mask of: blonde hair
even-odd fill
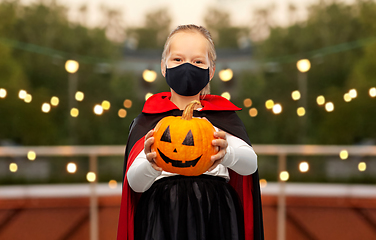
[[[209,69],[213,70],[215,66],[216,56],[215,46],[210,33],[206,28],[192,24],[188,24],[190,25],[181,25],[179,26],[170,33],[166,40],[162,54],[162,60],[165,64],[166,62],[166,56],[168,55],[170,47],[171,40],[173,36],[177,33],[182,32],[197,32],[199,33],[207,39],[209,48],[208,51],[208,55],[210,62]],[[210,86],[208,83],[207,85],[201,92],[201,96],[202,94],[205,98],[205,95],[210,93]]]

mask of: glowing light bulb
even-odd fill
[[[125,108],[131,108],[132,106],[132,101],[128,99],[126,99],[123,104]]]
[[[309,166],[308,162],[301,162],[299,165],[299,170],[302,172],[307,172],[309,170]]]
[[[253,108],[249,109],[249,115],[252,117],[256,117],[258,114],[258,110],[256,108]]]
[[[366,163],[364,162],[360,162],[358,165],[358,170],[361,171],[365,171],[367,166],[366,167]]]
[[[75,173],[77,171],[77,167],[76,163],[71,162],[69,163],[68,163],[66,167],[67,171],[67,172],[71,173]]]
[[[26,97],[27,93],[25,90],[20,90],[18,95],[21,100],[22,98],[22,100]]]
[[[297,110],[297,115],[300,116],[304,116],[306,112],[304,107],[299,107]]]
[[[230,69],[222,69],[219,73],[219,77],[222,81],[226,82],[231,80],[233,77],[233,71]]]
[[[34,151],[30,151],[27,153],[27,157],[30,161],[34,161],[36,158],[36,153]]]
[[[232,99],[231,98],[231,96],[229,92],[224,92],[220,95],[223,97],[227,99],[228,100]]]
[[[345,102],[349,102],[353,99],[352,98],[349,93],[345,93],[343,97]]]
[[[80,91],[77,91],[75,94],[75,99],[78,101],[83,101],[84,97],[84,93]]]
[[[294,101],[295,99],[295,101],[300,99],[301,97],[301,95],[299,91],[297,90],[296,90],[292,92],[291,96]]]
[[[77,117],[79,114],[79,110],[76,108],[72,108],[70,112],[70,115],[73,117]]]
[[[270,99],[271,100],[267,100],[265,103],[266,108],[268,109],[272,109],[274,105],[274,101]]]
[[[18,165],[15,163],[11,163],[9,166],[9,170],[12,172],[17,172],[18,168]]]
[[[121,118],[125,118],[127,114],[127,111],[124,109],[120,109],[118,112],[118,116]]]
[[[311,64],[309,60],[307,59],[302,59],[297,62],[297,67],[300,72],[306,72],[310,70],[311,66]]]
[[[145,96],[145,101],[149,100],[147,99],[149,98],[154,95],[151,93],[147,93]]]
[[[110,180],[108,184],[109,186],[109,188],[114,189],[117,187],[117,181],[115,180]]]
[[[370,97],[376,97],[376,88],[374,87],[369,89],[369,93]]]
[[[55,96],[53,96],[50,101],[51,105],[54,106],[58,106],[59,102],[59,98]]]
[[[349,89],[349,94],[352,99],[353,97],[353,99],[357,97],[357,90],[355,89],[351,89],[350,91]]]
[[[321,95],[319,96],[318,96],[316,100],[318,105],[320,105],[320,106],[325,104],[325,97]]]
[[[79,68],[79,63],[77,61],[73,60],[67,60],[65,64],[65,68],[67,72],[72,73],[72,74],[77,72]]]
[[[32,101],[32,95],[30,94],[26,94],[25,99],[24,97],[24,102],[29,103]]]
[[[47,113],[51,110],[51,105],[48,103],[43,103],[42,106],[42,112]]]
[[[274,105],[272,110],[274,114],[280,114],[282,111],[282,106],[278,103]]]
[[[2,88],[0,88],[0,98],[5,98],[7,95],[7,93],[6,89]]]
[[[282,171],[280,172],[280,176],[279,176],[281,181],[287,181],[289,178],[289,173],[286,171]]]
[[[156,80],[157,74],[155,71],[146,69],[147,70],[144,70],[142,75],[144,80],[147,82],[154,82]]]
[[[109,110],[111,105],[109,101],[105,100],[104,100],[101,105],[104,111],[105,110]]]
[[[95,182],[96,178],[96,174],[93,172],[88,172],[86,176],[87,180],[90,182]]]
[[[265,179],[260,179],[259,184],[260,182],[260,188],[265,188],[267,185],[267,180]]]
[[[94,113],[97,115],[102,115],[103,113],[103,109],[101,105],[98,104],[94,106]]]

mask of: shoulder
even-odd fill
[[[212,111],[238,111],[242,109],[238,107],[234,104],[225,98],[220,96],[214,95],[206,95],[205,97],[201,99],[201,102],[203,106],[202,112],[203,111],[207,110]]]

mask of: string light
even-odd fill
[[[103,113],[103,109],[101,105],[98,104],[94,106],[94,113],[97,115],[102,115]]]
[[[72,108],[70,112],[70,115],[73,117],[77,117],[79,114],[79,110],[76,108]]]
[[[266,101],[265,104],[266,108],[268,109],[272,109],[274,105],[274,101],[270,99]]]
[[[352,99],[356,98],[357,97],[357,93],[356,89],[351,89],[350,91],[349,89],[349,94]]]
[[[67,164],[66,168],[68,173],[72,173],[72,174],[76,172],[77,170],[77,165],[75,163],[71,162]]]
[[[119,109],[118,114],[119,117],[121,118],[125,118],[127,114],[127,111],[124,109]]]
[[[9,166],[9,170],[12,172],[17,172],[18,168],[18,165],[15,163],[11,163]]]
[[[117,181],[115,180],[110,180],[108,184],[109,186],[109,188],[113,189],[117,188]]]
[[[342,160],[346,160],[347,159],[349,155],[347,150],[341,150],[339,155]]]
[[[301,117],[302,116],[304,116],[306,112],[304,107],[299,107],[297,110],[297,115]]]
[[[299,168],[300,172],[308,172],[309,168],[309,166],[308,162],[304,162],[306,161],[302,162],[299,164]]]
[[[247,106],[247,108],[252,106],[252,104],[253,104],[251,99],[249,98],[245,98],[247,99],[244,99],[243,103],[246,108]]]
[[[111,105],[109,101],[105,100],[104,101],[103,100],[101,105],[103,109],[104,110],[109,110],[110,109],[110,105]]]
[[[325,104],[325,97],[321,95],[317,97],[316,101],[319,106],[320,104],[320,106]]]
[[[301,97],[301,95],[299,91],[298,90],[294,90],[296,91],[293,91],[291,95],[292,99],[296,101],[300,99]]]
[[[260,188],[265,188],[267,185],[267,180],[265,179],[261,179],[259,180]]]
[[[223,70],[219,71],[219,78],[224,82],[230,81],[233,77],[233,71],[230,69],[221,69]]]
[[[50,101],[51,105],[54,106],[58,106],[59,102],[59,98],[55,96],[53,96]]]
[[[92,182],[94,182],[96,179],[96,174],[93,172],[88,172],[86,176],[87,181]]]
[[[365,162],[360,162],[358,165],[358,170],[361,171],[365,171],[367,167]]]
[[[32,95],[30,94],[26,94],[25,99],[24,97],[24,102],[29,103],[32,101]]]
[[[311,64],[309,60],[307,59],[302,59],[297,62],[297,67],[299,71],[305,73],[303,72],[308,72],[310,69],[311,68]]]
[[[28,93],[24,90],[20,90],[18,96],[19,98],[23,100],[25,98],[27,94]]]
[[[249,109],[249,115],[252,117],[256,117],[258,114],[258,110],[256,108],[253,108]]]
[[[349,93],[345,93],[343,97],[345,102],[349,102],[353,99],[352,98]]]
[[[280,172],[280,176],[279,176],[281,181],[287,181],[289,178],[289,173],[286,171],[282,171]]]
[[[124,107],[127,108],[131,108],[132,106],[132,101],[128,99],[126,99],[123,103]]]
[[[149,100],[147,99],[149,98],[154,94],[150,93],[147,93],[145,96],[145,101]]]
[[[5,98],[7,95],[7,93],[6,89],[2,88],[0,88],[0,98]]]
[[[369,89],[369,93],[370,97],[376,97],[376,88],[374,87]]]
[[[30,151],[27,153],[27,157],[30,161],[34,161],[36,158],[36,153],[34,151]]]
[[[77,72],[79,68],[79,63],[77,61],[73,60],[67,60],[65,64],[65,68],[67,72],[72,73],[72,74]]]
[[[327,112],[331,112],[334,111],[334,104],[332,102],[328,102],[325,104],[325,108]]]
[[[229,92],[224,92],[220,95],[223,97],[227,99],[228,100],[232,99],[231,98],[231,96]]]
[[[282,112],[282,108],[281,104],[277,103],[276,105],[275,103],[272,110],[274,114],[280,114]]]
[[[75,94],[75,99],[78,101],[83,101],[84,97],[84,93],[80,91],[77,91]]]
[[[47,113],[51,110],[51,105],[48,103],[43,103],[42,106],[42,112]]]

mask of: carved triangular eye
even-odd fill
[[[167,142],[171,143],[171,138],[169,125],[164,132],[160,140],[161,141]]]
[[[191,129],[187,134],[182,144],[188,146],[194,146],[194,142],[193,135],[191,131]]]

